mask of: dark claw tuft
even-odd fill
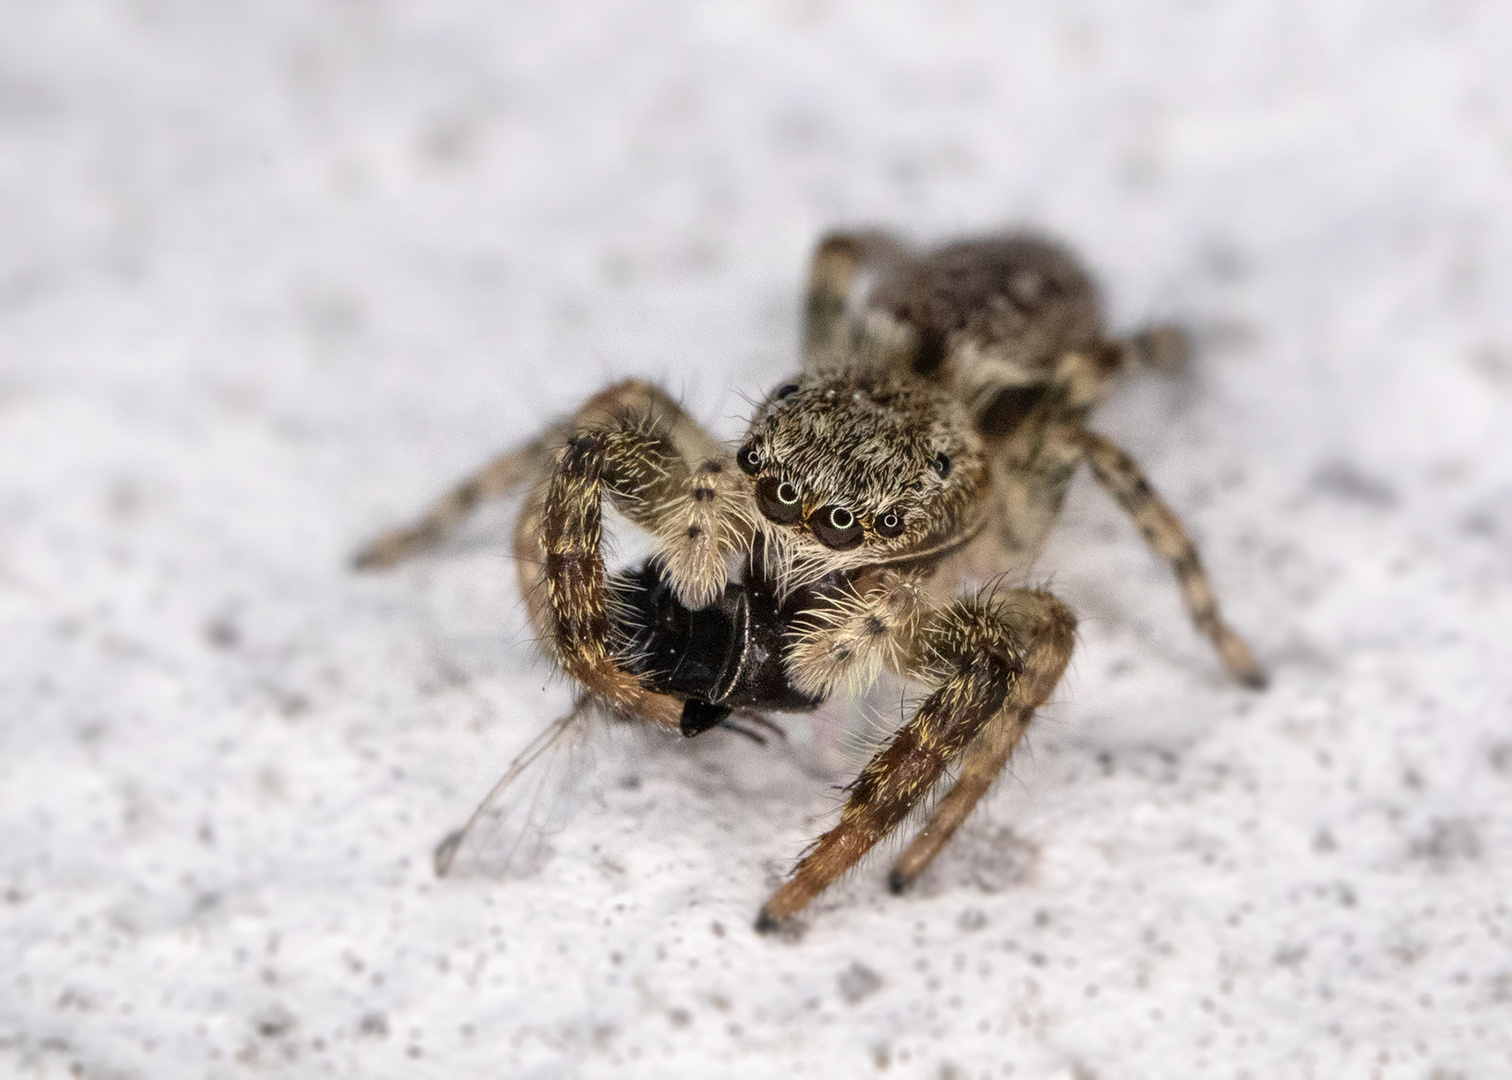
[[[912,878],[897,870],[892,870],[889,875],[887,881],[889,891],[894,895],[902,895],[912,882]]]

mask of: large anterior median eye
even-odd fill
[[[814,513],[809,524],[816,537],[828,547],[839,550],[849,549],[861,543],[863,536],[862,525],[851,511],[844,507],[832,504],[822,507]]]
[[[801,520],[802,510],[800,494],[791,482],[780,480],[774,477],[766,477],[757,484],[757,501],[759,509],[770,520],[778,524],[793,524]]]

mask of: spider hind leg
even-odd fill
[[[1154,491],[1136,462],[1111,441],[1090,431],[1081,433],[1085,456],[1098,483],[1117,500],[1140,530],[1148,545],[1173,569],[1190,617],[1199,631],[1210,640],[1231,677],[1253,689],[1263,689],[1267,684],[1266,676],[1246,642],[1221,617],[1215,591],[1195,547],[1178,518]]]

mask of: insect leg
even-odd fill
[[[787,741],[788,736],[786,730],[763,713],[752,709],[740,708],[733,711],[733,716],[754,726],[762,729],[781,741]]]

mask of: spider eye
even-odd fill
[[[798,391],[799,385],[795,383],[790,383],[782,386],[775,392],[774,398],[777,400],[782,400],[790,396]]]
[[[902,534],[904,527],[902,515],[895,511],[890,511],[878,516],[874,522],[875,531],[884,538],[894,538]]]
[[[771,521],[778,524],[795,524],[802,518],[802,511],[800,495],[796,487],[788,481],[780,481],[774,477],[766,477],[757,484],[757,504],[763,515]]]
[[[833,549],[843,550],[855,547],[862,542],[864,535],[861,524],[849,509],[838,505],[828,505],[815,512],[810,522],[810,527],[820,542]]]
[[[755,475],[760,469],[762,462],[762,456],[754,444],[747,444],[740,449],[737,454],[737,462],[742,471],[749,475]]]
[[[938,452],[932,464],[934,469],[942,479],[949,476],[951,469],[951,461],[948,455],[943,452]]]

